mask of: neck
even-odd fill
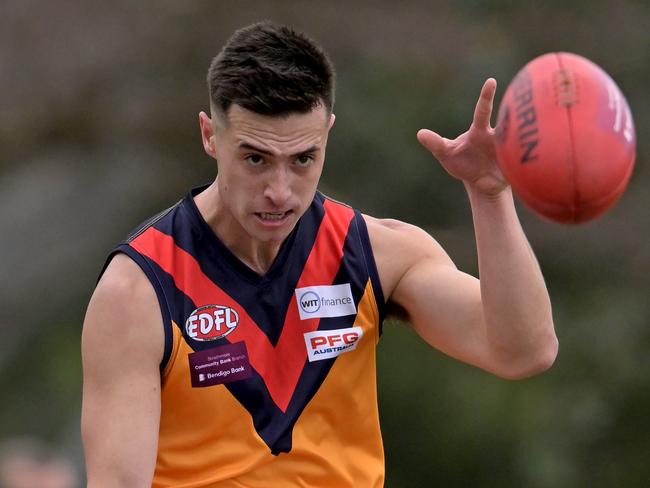
[[[248,246],[237,240],[230,242],[222,238],[222,242],[245,264],[259,275],[263,275],[267,273],[279,252],[282,243],[256,243],[249,239]],[[220,238],[222,236],[216,231],[215,231]]]
[[[194,198],[197,207],[203,218],[226,247],[241,261],[258,274],[263,275],[268,271],[280,250],[283,241],[260,241],[250,236],[223,204],[218,194],[218,188],[214,183]]]

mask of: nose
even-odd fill
[[[272,204],[276,209],[283,209],[290,198],[292,193],[291,186],[291,175],[289,170],[283,165],[279,165],[271,171],[265,187],[264,195]]]

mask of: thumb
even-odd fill
[[[447,140],[431,130],[426,129],[422,129],[417,132],[417,140],[439,160],[443,159],[447,151]]]

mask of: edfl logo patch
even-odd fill
[[[239,322],[239,316],[235,309],[226,306],[209,304],[202,306],[193,311],[186,321],[185,328],[188,337],[198,341],[210,341],[219,339],[226,336],[235,329]]]

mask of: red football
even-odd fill
[[[565,223],[577,223],[593,219],[614,204],[626,188],[633,169],[636,152],[636,138],[633,120],[627,101],[614,81],[604,70],[586,58],[570,53],[546,53],[525,65],[508,86],[499,108],[496,131],[497,158],[502,170],[518,197],[537,213],[555,221]]]

